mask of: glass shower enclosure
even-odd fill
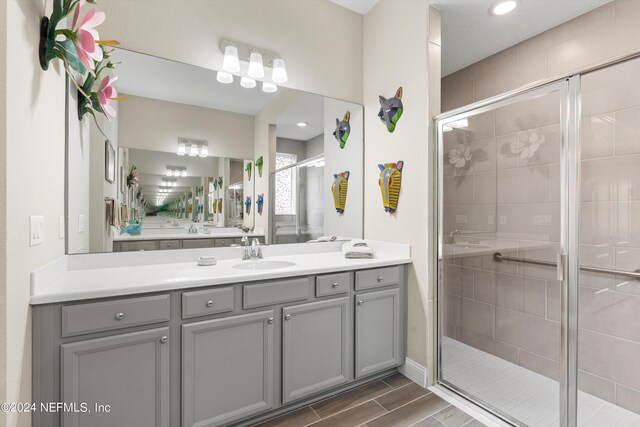
[[[277,170],[270,175],[270,194],[274,195],[274,201],[271,205],[270,219],[271,235],[270,241],[275,244],[292,243],[301,243],[315,240],[323,235],[324,227],[324,156],[321,155],[290,164]]]
[[[439,116],[436,121],[438,201],[438,383],[515,425],[534,426],[640,425],[640,263],[640,81],[640,59],[628,59],[564,79],[486,100]]]

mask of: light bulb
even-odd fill
[[[181,142],[180,141],[178,150],[176,154],[182,156],[186,154],[186,147],[185,143]]]
[[[272,81],[275,83],[285,83],[288,79],[284,59],[280,58],[276,58],[273,62]]]
[[[169,169],[167,171],[167,176],[170,177],[173,175],[173,171]]]
[[[192,143],[191,148],[189,154],[189,156],[194,157],[198,155],[198,149],[197,145],[193,144]]]
[[[186,169],[182,171],[181,176],[181,177],[185,177],[187,176],[187,172]]]
[[[200,157],[202,157],[203,158],[208,156],[208,147],[206,146],[202,146],[200,153]]]
[[[275,84],[267,82],[263,82],[262,91],[268,93],[273,93],[277,91],[277,87]]]
[[[264,69],[262,55],[255,51],[251,53],[249,63],[248,74],[250,77],[259,79],[264,77],[265,73],[264,74]]]
[[[253,88],[256,86],[256,82],[254,79],[246,77],[242,77],[240,83],[243,88],[249,88],[247,89]]]
[[[238,55],[238,51],[236,47],[232,45],[227,45],[225,49],[223,61],[223,65],[222,67],[224,71],[231,73],[240,72],[240,65]]]
[[[233,75],[230,74],[226,72],[220,71],[217,72],[216,80],[221,83],[226,84],[232,83],[233,81]]]

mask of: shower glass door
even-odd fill
[[[438,120],[439,204],[439,382],[514,424],[532,426],[566,425],[560,414],[568,404],[567,358],[566,317],[563,322],[561,307],[567,300],[561,296],[569,288],[567,258],[570,237],[569,162],[573,156],[570,141],[569,96],[570,84],[567,80],[514,96],[506,96],[463,113]]]
[[[578,425],[640,426],[640,284],[638,272],[640,268],[640,83],[640,59],[635,59],[585,74],[582,78],[581,177],[580,261],[582,268],[579,291],[578,374]]]

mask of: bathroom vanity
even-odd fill
[[[302,404],[308,403],[389,373],[404,363],[405,340],[406,264],[412,261],[406,245],[376,244],[377,258],[368,260],[345,260],[336,242],[313,245],[284,245],[264,248],[265,260],[240,261],[238,247],[170,252],[116,254],[93,255],[74,256],[33,275],[33,401],[75,403],[77,411],[33,414],[34,426],[197,426],[248,425]],[[181,262],[201,254],[215,254],[219,260],[216,266],[198,268],[193,261]],[[129,263],[114,269],[109,263]],[[80,257],[94,257],[83,263]]]

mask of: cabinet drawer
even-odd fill
[[[214,247],[228,247],[235,243],[233,238],[217,238],[219,239],[215,239]]]
[[[346,272],[346,273],[331,274],[327,275],[317,276],[316,281],[316,297],[345,293],[349,291],[350,279],[350,273]]]
[[[182,293],[182,317],[183,319],[219,313],[230,312],[234,310],[234,294],[233,287],[227,287],[223,288],[189,292]]]
[[[112,330],[135,326],[170,321],[170,295],[164,295],[147,297],[126,299],[86,304],[66,306],[62,308],[62,336],[65,337],[85,334],[107,330]]]
[[[212,239],[193,239],[189,240],[183,240],[182,243],[182,248],[184,249],[201,248],[206,248],[213,247],[213,243]]]
[[[156,241],[135,241],[133,242],[121,242],[121,251],[125,252],[126,251],[137,251],[156,250]]]
[[[180,240],[160,240],[159,243],[159,249],[161,250],[174,249],[178,249],[182,248],[182,241]]]
[[[301,279],[296,279],[243,286],[243,308],[245,309],[258,307],[286,302],[304,300],[308,299],[310,292],[309,279],[303,278]]]
[[[400,276],[400,272],[399,267],[388,267],[386,268],[381,268],[356,272],[356,290],[375,288],[399,284]]]

